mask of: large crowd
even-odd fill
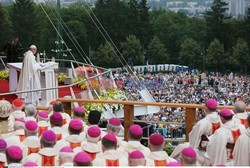
[[[183,72],[157,73],[155,74],[152,73],[138,74],[138,79],[137,80],[123,73],[115,75],[116,80],[123,80],[125,85],[123,89],[125,90],[129,100],[138,101],[142,101],[140,95],[138,94],[138,90],[142,89],[144,85],[149,91],[157,102],[180,103],[195,104],[199,104],[204,103],[204,101],[211,97],[216,99],[220,105],[233,105],[234,101],[241,100],[249,104],[250,102],[250,86],[248,77],[245,75],[239,75],[232,73],[227,74],[217,73],[204,73],[185,71]]]
[[[141,126],[136,124],[131,125],[128,131],[126,140],[118,135],[122,127],[122,123],[120,119],[114,117],[108,120],[105,130],[100,129],[99,124],[101,120],[101,112],[94,110],[90,111],[88,115],[85,114],[84,108],[80,106],[72,109],[72,114],[65,113],[61,102],[51,101],[47,111],[38,111],[34,105],[30,104],[25,106],[20,98],[13,101],[12,106],[11,113],[8,119],[8,125],[9,133],[1,135],[0,144],[0,161],[1,167],[5,166],[14,167],[61,166],[63,167],[68,166],[216,166],[221,165],[250,166],[250,128],[250,116],[246,111],[246,104],[242,101],[235,102],[233,110],[227,109],[217,110],[218,102],[214,99],[210,98],[205,101],[205,117],[196,123],[189,135],[189,142],[178,145],[170,156],[164,150],[165,140],[161,133],[154,133],[149,136],[149,140],[147,146],[142,144],[143,130]]]
[[[129,100],[134,101],[142,101],[142,98],[138,91],[146,87],[155,100],[156,102],[173,103],[196,104],[203,104],[209,98],[213,98],[217,100],[219,105],[233,105],[237,101],[244,101],[249,107],[250,103],[250,85],[248,77],[245,75],[240,75],[232,73],[201,73],[198,71],[179,71],[181,72],[158,73],[141,73],[137,74],[138,78],[136,79],[125,73],[117,73],[114,75],[116,80],[124,82],[123,88]],[[185,130],[180,123],[185,123],[185,109],[181,108],[175,108],[167,107],[165,108],[161,108],[161,112],[146,118],[146,120],[169,122],[175,122],[179,124],[168,124],[164,125],[160,124],[159,125],[155,124],[155,127],[165,131],[164,137],[176,137],[180,138],[185,136]],[[201,109],[197,109],[197,121],[205,117],[205,113]]]
[[[116,80],[122,80],[123,86],[129,100],[141,101],[141,95],[137,92],[146,86],[149,91],[157,102],[204,104],[204,109],[197,109],[197,122],[188,136],[188,142],[177,145],[170,156],[164,150],[166,138],[178,138],[179,136],[185,139],[185,114],[184,109],[178,108],[162,108],[160,112],[155,114],[136,117],[135,118],[140,120],[155,121],[161,121],[161,124],[144,125],[140,124],[135,124],[131,125],[125,139],[119,135],[122,128],[122,120],[114,117],[108,120],[104,129],[100,127],[102,113],[94,109],[87,113],[84,108],[80,106],[72,109],[72,114],[65,113],[62,102],[51,101],[48,110],[44,111],[37,110],[35,106],[31,104],[25,105],[21,99],[15,99],[12,103],[11,112],[8,119],[8,133],[0,135],[0,167],[9,166],[9,167],[68,166],[216,166],[220,165],[233,166],[250,166],[250,114],[245,111],[250,102],[249,99],[250,93],[248,80],[246,76],[240,76],[232,73],[227,75],[217,73],[203,74],[184,72],[176,72],[178,73],[154,74],[147,73],[138,75],[138,80],[134,80],[125,74],[121,74],[115,75]],[[234,109],[232,110],[225,108],[221,110],[217,109],[219,105],[233,105]],[[150,128],[151,130],[147,132],[148,141],[144,144],[145,128]]]

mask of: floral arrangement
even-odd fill
[[[62,73],[58,75],[58,83],[60,84],[64,84],[65,79],[67,76],[68,75]]]
[[[7,80],[9,77],[9,72],[6,70],[1,70],[0,73],[0,80]]]
[[[125,101],[127,100],[127,98],[124,91],[120,90],[119,90],[113,89],[115,90],[109,90],[105,92],[107,93],[103,93],[100,97],[101,100],[110,100]],[[117,104],[108,104],[109,108],[110,109],[114,112],[119,110],[119,109],[123,107],[123,105]]]
[[[88,103],[90,104],[86,104],[82,107],[84,107],[86,113],[84,114],[88,113],[87,114],[92,110],[96,110],[101,112],[102,114],[104,110],[104,109],[103,105],[100,103]]]
[[[169,142],[167,143],[166,143],[163,150],[170,156],[172,153],[174,149],[173,145]]]
[[[120,90],[113,89],[115,90],[107,90],[106,93],[104,93],[100,96],[102,100],[115,100],[126,101],[127,99],[127,98],[124,91]]]
[[[87,86],[86,80],[85,82],[80,82],[80,81],[84,80],[84,78],[82,77],[77,77],[75,78],[74,79],[74,83],[75,83],[79,82],[81,83],[76,84],[78,85],[76,86],[80,88],[83,90],[85,90]]]
[[[127,98],[124,91],[120,90],[116,90],[117,89],[113,90],[110,90],[106,91],[106,93],[101,94],[100,99],[103,100],[115,100],[126,101],[127,99]],[[82,107],[84,107],[86,112],[89,113],[90,110],[97,110],[101,112],[105,111],[104,110],[104,108],[103,104],[99,103],[94,103],[90,104],[87,104]],[[108,104],[109,109],[114,111],[112,112],[114,112],[122,108],[123,106],[124,105],[116,104]]]

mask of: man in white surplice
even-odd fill
[[[39,71],[42,67],[40,63],[37,63],[34,55],[37,51],[37,49],[35,45],[31,45],[30,48],[31,49],[24,54],[24,59],[22,68],[21,73],[19,78],[19,82],[17,87],[17,91],[26,91],[30,90],[41,89],[40,77],[40,73]],[[30,92],[28,93],[24,93],[18,94],[18,97],[24,99],[24,102],[27,103],[31,103],[35,105],[37,105],[39,101],[40,96],[40,92]]]

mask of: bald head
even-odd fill
[[[237,113],[241,113],[245,112],[246,106],[246,105],[243,101],[239,101],[235,103],[234,108],[234,112]]]

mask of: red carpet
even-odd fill
[[[3,93],[9,92],[9,81],[5,80],[0,80],[0,94]],[[63,88],[59,89],[59,97],[63,97],[69,95],[71,95],[70,90],[70,88]],[[4,99],[9,101],[10,102],[14,101],[13,100],[17,98],[17,96],[13,94],[12,95],[2,96],[0,96],[0,100]],[[72,87],[75,94],[82,92],[83,90],[77,87],[74,86]],[[60,86],[62,86],[61,84]]]

